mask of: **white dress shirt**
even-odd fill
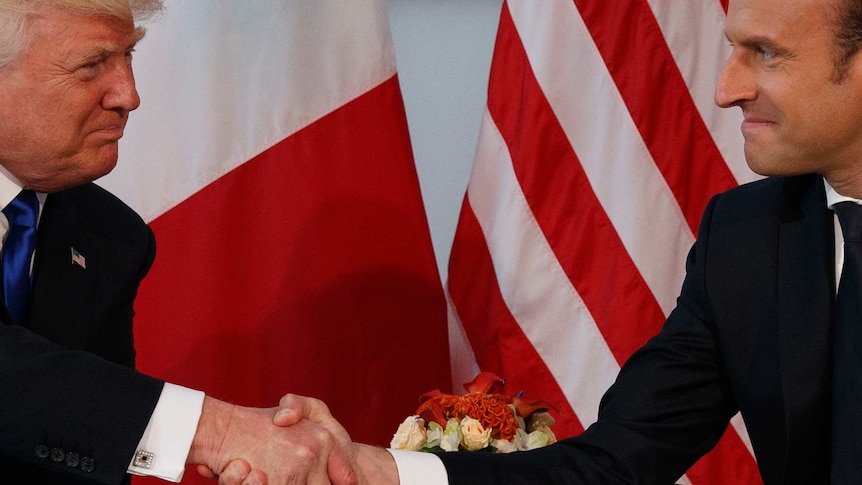
[[[836,282],[840,281],[840,278],[843,266],[844,258],[843,235],[841,228],[836,215],[834,215],[835,247],[835,268]],[[838,193],[824,180],[826,191],[827,206],[832,209],[836,203],[849,201],[862,205],[862,201],[841,195]],[[836,290],[837,292],[837,283]]]
[[[400,485],[449,485],[448,478],[445,467],[440,459],[434,453],[419,452],[388,449],[389,452],[395,460],[398,472]]]
[[[186,461],[201,413],[204,396],[202,392],[166,383],[149,423],[139,443],[138,451],[130,460],[128,471],[133,474],[151,476],[171,481],[178,482],[182,479]],[[10,203],[23,188],[23,184],[0,165],[0,210]],[[0,252],[9,228],[9,223],[4,214],[0,213]],[[39,220],[48,194],[37,192],[39,203]],[[140,452],[150,458],[145,461],[137,460],[141,463],[148,463],[149,468],[134,465]],[[31,274],[33,261],[31,258]]]
[[[204,396],[203,392],[171,384],[166,382],[147,427],[138,445],[138,452],[132,457],[128,470],[131,474],[151,476],[178,483],[182,478],[186,461],[202,410]],[[140,452],[153,453],[150,468],[134,466]]]

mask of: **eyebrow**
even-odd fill
[[[118,49],[111,47],[97,47],[88,50],[80,54],[79,58],[88,60],[91,59],[103,58],[108,56],[118,51]]]
[[[139,26],[135,26],[135,30],[133,39],[133,44],[136,44],[140,42],[145,36],[147,31],[145,27],[138,25]]]
[[[132,42],[128,47],[120,48],[116,45],[98,46],[87,50],[81,53],[76,57],[81,60],[90,60],[101,59],[123,52],[133,49],[136,45],[136,42]]]

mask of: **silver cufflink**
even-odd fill
[[[150,469],[152,465],[154,458],[154,453],[143,450],[137,450],[134,458],[133,465],[135,467],[146,469]]]

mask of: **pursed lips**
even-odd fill
[[[91,134],[105,136],[109,138],[113,138],[118,139],[122,137],[124,132],[125,123],[119,124],[104,127],[94,130]]]
[[[744,135],[755,132],[757,130],[774,126],[777,124],[770,119],[758,116],[749,115],[745,115],[741,128]]]

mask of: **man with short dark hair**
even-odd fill
[[[717,87],[714,101],[723,108],[739,107],[745,116],[742,125],[747,163],[754,171],[771,178],[738,187],[713,198],[704,212],[697,241],[688,256],[686,276],[677,305],[660,333],[629,359],[602,401],[597,422],[580,435],[537,450],[502,455],[486,453],[444,453],[437,456],[394,451],[395,459],[383,449],[357,444],[358,464],[367,473],[377,473],[374,484],[403,484],[553,484],[671,484],[718,442],[733,414],[743,413],[764,484],[862,484],[862,425],[856,422],[862,406],[862,350],[862,333],[855,339],[862,313],[845,326],[846,312],[862,300],[854,246],[862,237],[853,234],[852,213],[862,205],[862,60],[858,53],[862,36],[862,2],[855,0],[730,0],[725,31],[733,49]],[[428,462],[420,473],[413,459]],[[299,412],[302,401],[287,403]]]

